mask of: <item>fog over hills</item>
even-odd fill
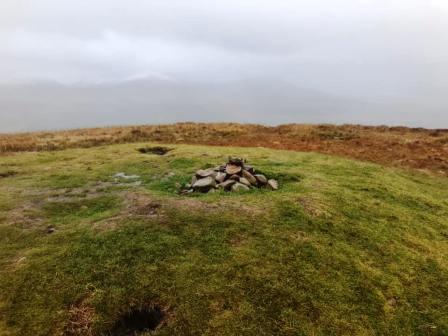
[[[1,0],[0,5],[0,132],[5,132],[128,124],[192,121],[227,121],[277,124],[289,122],[302,123],[353,123],[399,125],[448,129],[448,0],[264,0],[191,0],[187,1],[93,0],[87,2],[70,0]]]
[[[425,123],[421,123],[418,104],[413,105],[388,102],[374,103],[353,99],[338,97],[315,90],[305,89],[281,80],[243,80],[220,83],[207,83],[179,82],[156,79],[138,79],[118,82],[108,82],[97,84],[79,84],[65,85],[54,82],[42,82],[31,84],[0,85],[0,109],[2,117],[0,132],[10,132],[36,130],[151,123],[168,123],[182,121],[224,122],[228,121],[269,124],[294,123],[352,123],[375,124],[402,124],[414,126],[439,127],[445,122],[442,111],[437,111],[437,107],[427,111],[427,116],[434,115]]]

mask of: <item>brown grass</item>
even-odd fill
[[[65,326],[65,330],[64,335],[69,336],[94,336],[93,327],[93,320],[95,312],[93,308],[84,302],[79,303],[81,304],[76,305],[72,305],[69,310],[69,317],[67,325]]]
[[[158,125],[81,129],[67,131],[12,134],[0,134],[0,153],[9,153],[23,151],[42,151],[125,143],[149,141],[162,143],[197,144],[224,146],[264,147],[302,151],[310,151],[343,156],[394,166],[420,169],[448,175],[448,129],[433,130],[418,128],[348,125],[337,126],[333,125],[306,125],[294,124],[271,127],[248,124],[225,123],[215,124],[193,123],[179,123],[171,125]]]

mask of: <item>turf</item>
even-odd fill
[[[130,310],[155,305],[164,311],[165,321],[150,335],[448,335],[448,178],[313,153],[301,153],[258,148],[222,148],[201,146],[169,145],[173,150],[162,156],[140,152],[136,149],[152,145],[141,143],[47,152],[14,154],[0,157],[0,172],[15,172],[0,178],[0,335],[107,335],[121,316]],[[281,187],[278,191],[256,190],[236,194],[224,193],[178,196],[178,185],[189,181],[194,170],[223,163],[229,155],[243,156],[260,171],[279,180]],[[116,180],[113,176],[118,172],[141,176],[138,180]],[[48,226],[57,230],[49,235]]]

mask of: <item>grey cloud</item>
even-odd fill
[[[374,104],[397,111],[391,119],[376,109],[362,109],[364,118],[353,118],[361,122],[399,122],[425,125],[448,125],[448,101],[445,94],[448,88],[448,5],[445,0],[286,0],[281,2],[272,0],[220,1],[193,0],[187,1],[175,0],[153,1],[133,0],[124,2],[120,0],[65,1],[47,0],[2,0],[0,4],[0,82],[4,85],[52,80],[67,85],[116,83],[148,78],[185,85],[185,91],[191,83],[239,83],[248,78],[262,82],[278,83],[285,81],[297,87],[317,90],[327,95]],[[403,106],[412,106],[412,121],[403,115]],[[335,106],[335,112],[327,116],[329,122],[340,120],[336,113],[343,113]],[[181,118],[200,119],[192,110],[191,114]],[[5,120],[6,112],[0,111],[0,121]],[[294,113],[290,112],[289,119],[294,120]]]

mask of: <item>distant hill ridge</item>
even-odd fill
[[[101,128],[83,129],[54,132],[43,132],[0,135],[0,152],[60,150],[68,148],[85,147],[92,147],[100,145],[120,143],[147,142],[197,144],[208,144],[222,146],[263,147],[301,151],[308,151],[339,155],[388,165],[421,169],[448,176],[448,130],[398,127],[349,125],[319,125],[291,124],[272,127],[253,124],[221,123],[178,123],[170,125],[153,125]]]

